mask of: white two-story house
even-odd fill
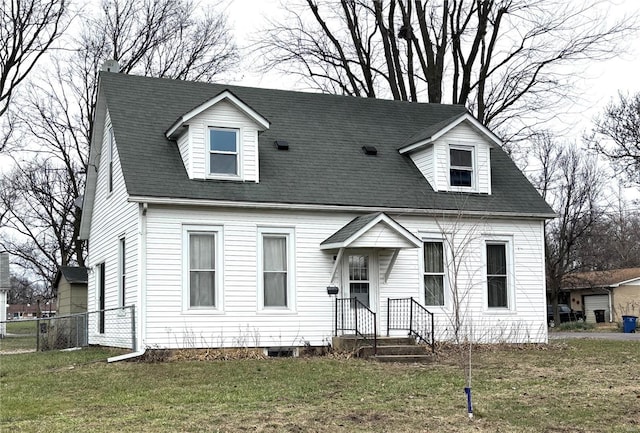
[[[136,348],[241,347],[271,348],[327,345],[339,333],[387,334],[406,332],[396,325],[410,319],[389,300],[407,299],[432,317],[434,340],[471,339],[475,341],[547,342],[543,223],[554,214],[500,146],[500,140],[461,106],[403,102],[149,78],[105,72],[101,75],[81,228],[82,235],[89,243],[88,311],[134,305]],[[104,317],[90,322],[90,343],[119,345]],[[356,330],[350,320],[354,306],[367,313],[358,326],[376,327]]]

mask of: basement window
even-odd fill
[[[296,348],[288,347],[270,347],[265,349],[266,355],[269,357],[279,358],[280,357],[293,357],[297,356],[297,352]]]

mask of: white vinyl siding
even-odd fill
[[[91,219],[89,249],[85,265],[91,270],[88,279],[87,311],[99,310],[96,282],[98,264],[105,263],[105,295],[104,304],[107,309],[116,308],[122,305],[137,305],[139,275],[138,271],[139,237],[140,229],[138,224],[139,204],[128,202],[128,197],[121,169],[117,146],[113,146],[114,152],[112,156],[112,192],[108,191],[108,174],[109,158],[103,157],[98,162],[93,214]],[[123,334],[110,336],[97,334],[97,322],[90,319],[89,326],[89,344],[105,344],[117,347],[131,347],[130,336]],[[125,299],[121,298],[121,259],[120,252],[121,246],[119,239],[126,238],[124,256],[126,275]],[[106,151],[109,145],[111,122],[107,112],[102,143],[102,149]],[[136,314],[138,322],[136,326],[140,327],[140,316]]]
[[[436,162],[434,146],[430,145],[425,148],[417,151],[411,155],[413,162],[430,184],[433,190],[437,190],[436,177]]]
[[[337,251],[320,251],[320,243],[353,219],[357,214],[342,212],[252,210],[149,205],[148,213],[146,345],[165,347],[299,346],[304,344],[323,345],[333,336],[333,297],[327,295],[326,287],[333,283],[341,289],[337,297],[348,296],[348,282],[343,272],[338,271],[333,282],[331,278]],[[412,233],[455,234],[455,245],[468,245],[465,251],[456,251],[464,260],[457,276],[463,332],[472,332],[476,341],[546,342],[547,336],[542,222],[533,220],[451,219],[402,215],[393,217]],[[184,225],[219,226],[224,230],[223,251],[224,314],[211,309],[186,316],[181,309],[182,292],[178,289],[182,283],[181,249]],[[296,275],[291,277],[295,286],[295,311],[282,309],[264,309],[260,299],[259,233],[291,229],[291,255]],[[422,301],[424,290],[423,252],[421,248],[401,249],[386,284],[384,278],[394,251],[383,248],[371,251],[378,264],[369,274],[377,283],[375,299],[380,324],[386,324],[386,298],[413,297]],[[488,311],[486,307],[486,280],[483,249],[487,240],[511,240],[514,270],[511,281],[518,294],[513,300],[517,308],[512,310]],[[453,308],[445,297],[445,307],[431,308],[435,315],[436,339],[451,339]]]
[[[177,142],[178,147],[184,166],[188,174],[191,179],[193,170],[192,165],[191,151],[190,142],[190,138],[191,134],[189,128],[185,128],[187,129],[178,137]]]

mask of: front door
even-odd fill
[[[374,255],[367,251],[359,251],[355,253],[350,253],[345,255],[343,280],[345,284],[343,284],[345,297],[355,298],[374,312],[378,311],[377,288],[377,264]]]

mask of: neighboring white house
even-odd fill
[[[159,79],[105,72],[101,73],[80,235],[89,241],[88,311],[135,304],[137,347],[257,347],[272,348],[327,345],[336,331],[336,302],[326,287],[338,286],[337,298],[356,298],[373,312],[378,334],[387,334],[388,298],[413,298],[434,314],[435,339],[470,338],[478,341],[547,342],[543,223],[554,214],[502,149],[500,141],[461,106],[402,102]],[[90,343],[99,343],[109,338],[110,328],[91,323]]]

